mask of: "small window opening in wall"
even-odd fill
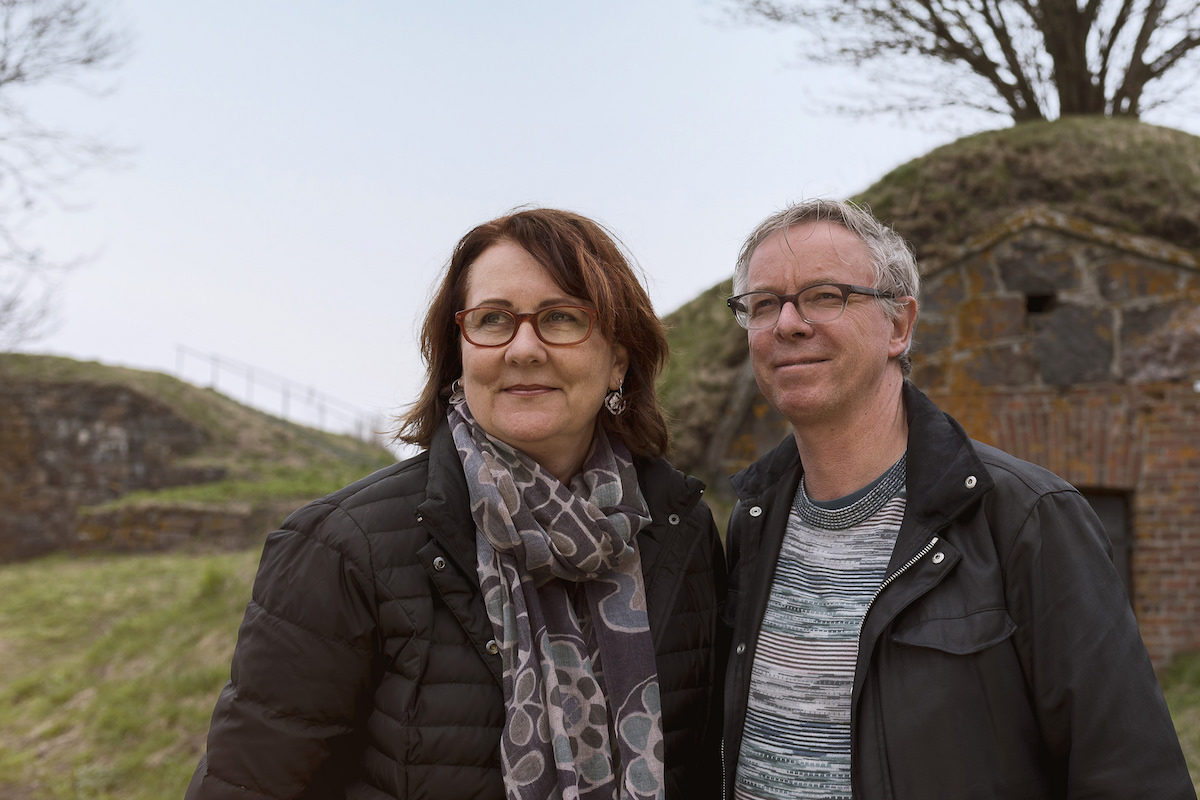
[[[1036,314],[1045,313],[1050,311],[1057,305],[1057,296],[1053,293],[1047,294],[1030,294],[1026,295],[1026,312]]]

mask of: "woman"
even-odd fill
[[[458,243],[424,323],[421,346],[430,371],[421,398],[401,420],[399,438],[426,450],[297,511],[268,539],[232,664],[188,798],[605,798],[698,798],[719,792],[717,605],[724,591],[724,562],[711,514],[699,498],[703,487],[662,460],[668,433],[653,387],[666,355],[666,339],[644,291],[616,244],[595,222],[565,211],[522,210],[476,227]]]

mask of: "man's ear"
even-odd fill
[[[896,299],[897,304],[903,303],[892,323],[892,331],[889,343],[889,357],[894,358],[898,357],[910,349],[913,332],[918,314],[918,304],[916,299],[910,296]]]

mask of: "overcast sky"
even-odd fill
[[[793,199],[859,193],[890,169],[964,133],[945,124],[904,127],[889,119],[853,121],[826,114],[812,96],[816,85],[838,93],[854,77],[801,65],[790,33],[729,24],[716,0],[525,0],[457,2],[210,0],[200,3],[124,0],[114,7],[136,40],[133,52],[106,98],[42,93],[39,110],[72,130],[100,134],[130,150],[123,167],[90,173],[67,193],[74,210],[44,214],[36,230],[52,256],[95,255],[61,284],[58,329],[32,350],[174,373],[208,386],[214,373],[197,352],[248,364],[376,415],[387,416],[415,398],[423,373],[415,342],[427,298],[454,244],[471,226],[523,204],[563,207],[591,216],[614,230],[638,259],[658,311],[665,314],[729,275],[742,238],[759,219]],[[217,387],[244,400],[248,382],[224,371]],[[278,412],[281,402],[260,379],[252,400]],[[306,413],[294,390],[288,411]]]

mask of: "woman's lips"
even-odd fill
[[[505,392],[517,395],[534,395],[552,391],[552,387],[541,385],[523,385],[508,386],[504,390]]]

